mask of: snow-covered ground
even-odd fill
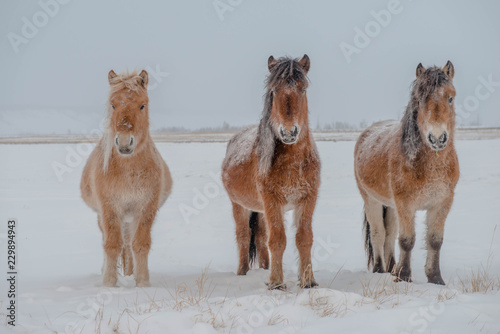
[[[427,284],[423,266],[425,261],[423,213],[417,216],[417,240],[412,259],[414,283],[394,283],[388,274],[367,273],[361,228],[362,204],[353,175],[353,142],[318,142],[322,163],[322,183],[314,223],[315,242],[313,250],[313,265],[320,288],[302,291],[297,288],[297,254],[293,241],[294,229],[287,215],[288,246],[284,259],[285,278],[288,282],[288,292],[266,290],[268,271],[253,269],[244,277],[236,276],[237,259],[233,220],[229,201],[220,181],[220,165],[225,152],[225,143],[159,143],[158,147],[173,173],[174,191],[159,213],[153,231],[153,246],[150,254],[151,288],[135,288],[132,277],[121,277],[117,288],[102,288],[100,275],[103,253],[95,214],[80,200],[79,183],[89,144],[0,145],[0,210],[2,222],[0,229],[0,269],[6,273],[6,223],[8,218],[18,218],[18,247],[17,326],[9,330],[2,321],[0,332],[39,333],[297,333],[498,333],[500,329],[500,231],[495,229],[500,220],[500,139],[458,141],[457,146],[461,167],[461,177],[456,190],[455,202],[447,221],[441,264],[446,287]],[[466,280],[484,268],[491,278],[482,281],[494,285],[493,291],[474,293],[463,291],[473,287]],[[2,278],[0,299],[2,320],[6,312],[7,297],[6,280]],[[61,174],[62,165],[67,172]]]

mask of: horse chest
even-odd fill
[[[403,182],[408,192],[411,192],[411,195],[419,209],[426,209],[438,203],[450,196],[452,194],[456,181],[449,176],[453,173],[448,164],[442,163],[435,163],[417,168],[407,173],[405,178],[407,181]]]
[[[291,208],[302,198],[308,195],[311,188],[310,181],[306,172],[301,164],[297,163],[286,166],[273,166],[275,167],[264,184],[267,190],[275,194],[277,198],[282,198],[286,207]]]
[[[123,170],[116,178],[114,184],[116,201],[120,203],[127,203],[127,205],[131,205],[134,203],[144,203],[149,201],[159,190],[159,174],[155,173],[148,169],[134,169],[130,170]]]

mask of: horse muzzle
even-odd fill
[[[298,125],[294,125],[289,129],[285,129],[287,128],[280,124],[279,128],[279,132],[280,140],[285,144],[290,145],[295,144],[298,140],[300,132],[300,128]]]
[[[448,133],[445,131],[437,138],[431,133],[428,134],[427,139],[429,143],[432,150],[436,151],[440,151],[446,148],[448,139],[449,139]]]
[[[120,155],[127,156],[131,155],[133,153],[136,146],[136,142],[134,136],[132,135],[121,134],[117,134],[115,137],[115,144],[117,148],[117,150]]]

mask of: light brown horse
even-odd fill
[[[250,126],[234,136],[229,142],[222,168],[223,183],[232,202],[234,219],[236,224],[236,235],[239,251],[239,265],[237,274],[246,275],[256,251],[259,257],[260,268],[267,268],[269,263],[268,246],[271,254],[271,272],[268,287],[272,289],[284,289],[282,259],[286,244],[286,238],[284,222],[284,212],[293,209],[295,223],[297,228],[296,241],[300,259],[300,286],[306,288],[316,286],[311,263],[311,249],[313,241],[312,218],[320,183],[320,161],[314,141],[309,130],[307,97],[306,90],[308,86],[307,74],[310,67],[309,57],[305,54],[301,60],[288,58],[275,59],[271,56],[268,60],[269,74],[266,85],[265,105],[259,126]]]
[[[429,283],[444,284],[440,270],[439,259],[443,236],[445,221],[453,202],[454,190],[459,178],[459,166],[454,144],[455,113],[454,108],[455,89],[453,85],[454,67],[449,60],[443,68],[433,67],[426,69],[420,63],[416,70],[416,79],[412,85],[411,98],[401,122],[388,121],[376,123],[363,132],[356,143],[354,164],[356,181],[365,204],[366,247],[368,255],[368,266],[374,263],[373,272],[392,272],[398,280],[411,281],[411,271],[410,260],[415,241],[414,219],[416,210],[426,210],[427,234],[426,238],[427,256],[425,271]],[[400,259],[395,267],[394,246],[399,228]]]
[[[172,185],[172,179],[168,168],[154,144],[149,133],[148,96],[147,92],[148,74],[144,69],[140,74],[134,73],[117,75],[112,69],[108,75],[110,87],[107,116],[107,127],[104,134],[91,154],[84,169],[81,181],[82,200],[98,214],[98,224],[103,235],[103,243],[105,254],[103,269],[103,285],[108,286],[115,286],[117,281],[117,261],[121,254],[124,275],[135,275],[137,286],[150,286],[148,264],[148,255],[151,245],[151,229],[158,209],[163,205],[170,193]]]

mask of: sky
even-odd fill
[[[180,126],[191,129],[218,126],[224,122],[239,126],[258,122],[263,106],[264,82],[267,72],[267,60],[270,55],[300,57],[307,53],[311,60],[308,95],[311,126],[339,121],[355,124],[400,118],[408,101],[410,84],[415,78],[417,64],[443,66],[448,59],[454,63],[457,113],[460,124],[481,124],[485,126],[500,126],[500,1],[480,1],[366,0],[360,1],[276,0],[108,1],[86,0],[39,0],[41,1],[0,2],[0,123],[15,132],[18,124],[31,122],[43,132],[44,125],[66,132],[65,113],[74,119],[73,131],[86,131],[97,126],[104,113],[108,92],[107,74],[111,68],[118,72],[143,68],[150,72],[150,115],[152,128]]]

